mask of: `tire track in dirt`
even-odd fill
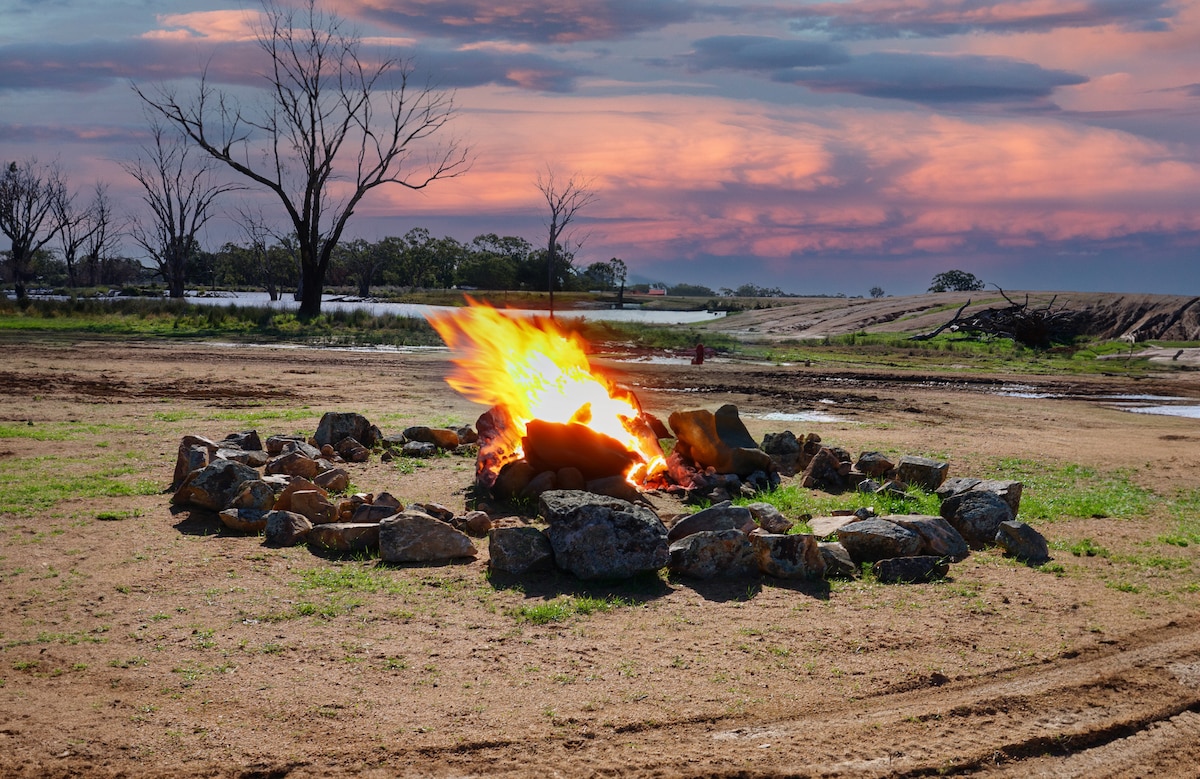
[[[533,776],[628,775],[670,777],[914,777],[950,775],[998,777],[1193,776],[1200,761],[1200,617],[1127,635],[1118,642],[1082,653],[1070,652],[1052,661],[917,690],[878,695],[851,702],[813,703],[813,712],[756,726],[721,728],[722,720],[663,724],[607,737],[526,745],[528,751],[479,742],[477,750],[461,743],[453,753],[423,754],[425,771],[438,764],[436,775],[477,776]]]

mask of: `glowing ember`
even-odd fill
[[[665,468],[657,438],[650,433],[634,394],[620,389],[591,368],[581,339],[559,329],[552,320],[511,318],[490,306],[468,298],[468,306],[451,312],[431,314],[427,318],[453,352],[455,369],[446,381],[467,398],[502,412],[492,452],[481,451],[481,462],[492,457],[495,471],[507,463],[523,456],[522,440],[533,420],[564,425],[579,424],[612,439],[633,455],[634,463],[624,474],[635,485]]]

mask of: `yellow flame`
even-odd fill
[[[514,430],[506,432],[510,451],[520,457],[520,439],[525,435],[527,423],[535,419],[558,423],[579,422],[616,440],[645,460],[634,468],[644,475],[660,468],[662,454],[652,446],[631,431],[629,424],[641,414],[634,397],[622,392],[590,367],[583,342],[575,335],[561,331],[551,319],[509,317],[493,307],[468,298],[468,306],[448,312],[426,315],[429,321],[455,355],[452,361],[456,368],[446,380],[449,385],[469,399],[489,407],[502,407],[512,420]]]

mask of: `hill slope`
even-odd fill
[[[914,334],[931,332],[952,318],[960,306],[971,300],[964,314],[988,308],[1003,308],[1009,304],[997,291],[950,292],[875,299],[807,298],[786,302],[776,307],[742,312],[707,324],[705,329],[745,338],[768,340],[811,339],[857,332]],[[1144,294],[1016,291],[1006,293],[1013,302],[1025,302],[1027,295],[1030,308],[1044,307],[1052,302],[1055,309],[1064,308],[1082,314],[1083,330],[1087,335],[1108,339],[1133,337],[1138,340],[1200,341],[1200,297]]]

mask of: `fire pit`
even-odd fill
[[[665,428],[643,411],[632,391],[622,388],[590,365],[582,339],[559,328],[553,320],[540,318],[512,318],[491,306],[468,299],[469,306],[452,312],[431,315],[428,320],[455,354],[455,369],[446,381],[461,394],[488,407],[477,423],[479,450],[476,465],[476,485],[503,498],[514,497],[536,480],[541,488],[581,488],[602,479],[623,482],[624,491],[664,484],[668,467],[658,437]]]

